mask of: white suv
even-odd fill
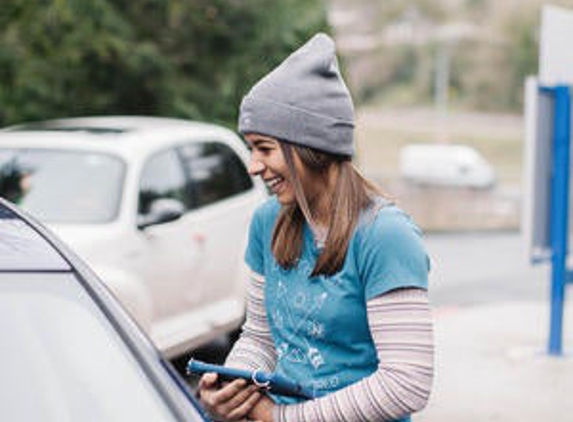
[[[8,128],[0,132],[0,195],[18,204],[48,225],[90,264],[166,355],[172,357],[238,328],[244,316],[244,292],[247,275],[242,259],[250,217],[255,208],[266,196],[264,184],[250,177],[246,170],[248,151],[243,143],[234,133],[219,126],[176,119],[140,117],[90,117],[47,121]]]

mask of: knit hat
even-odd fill
[[[353,139],[354,117],[352,100],[348,90],[340,74],[333,41],[327,34],[319,33],[284,60],[281,64],[252,87],[241,103],[239,121],[239,132],[263,134],[300,145],[317,149],[325,152],[351,156],[353,152]]]

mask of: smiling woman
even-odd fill
[[[251,148],[250,173],[263,179],[275,196],[258,208],[252,219],[245,259],[253,275],[248,290],[247,318],[242,333],[225,363],[232,367],[275,372],[315,392],[316,399],[309,400],[267,394],[237,380],[221,387],[215,374],[205,374],[199,383],[200,398],[215,420],[231,421],[246,417],[264,422],[305,421],[352,422],[409,421],[409,415],[425,406],[429,395],[433,373],[433,350],[432,329],[427,292],[429,261],[418,228],[406,214],[391,203],[375,186],[360,175],[352,164],[354,119],[352,101],[338,68],[333,41],[324,34],[318,34],[258,82],[243,99],[240,110],[239,129]]]

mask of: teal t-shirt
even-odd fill
[[[286,271],[278,265],[271,251],[271,239],[280,204],[274,197],[258,208],[251,223],[245,260],[253,271],[265,277],[265,304],[267,316],[277,353],[276,372],[297,381],[323,395],[341,389],[373,373],[378,368],[378,359],[367,321],[366,301],[391,290],[402,287],[417,287],[426,289],[429,262],[421,237],[420,231],[406,214],[394,205],[384,204],[364,212],[350,242],[346,258],[342,270],[333,276],[309,277],[320,251],[308,226],[304,227],[304,246],[299,262],[295,268]],[[297,400],[283,397],[275,397],[279,403],[293,403]]]

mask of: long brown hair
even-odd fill
[[[276,260],[284,268],[293,268],[297,264],[302,252],[303,242],[303,231],[305,220],[312,224],[313,218],[308,200],[304,192],[304,188],[294,165],[294,153],[298,156],[302,163],[312,176],[319,180],[323,180],[331,167],[336,165],[337,177],[336,185],[330,208],[330,222],[324,247],[317,260],[311,276],[326,275],[333,275],[342,269],[351,237],[356,226],[361,212],[373,204],[374,195],[382,195],[378,188],[361,176],[354,167],[348,156],[331,154],[281,141],[279,141],[290,174],[289,181],[294,189],[296,202],[282,207],[273,231],[272,250]]]

